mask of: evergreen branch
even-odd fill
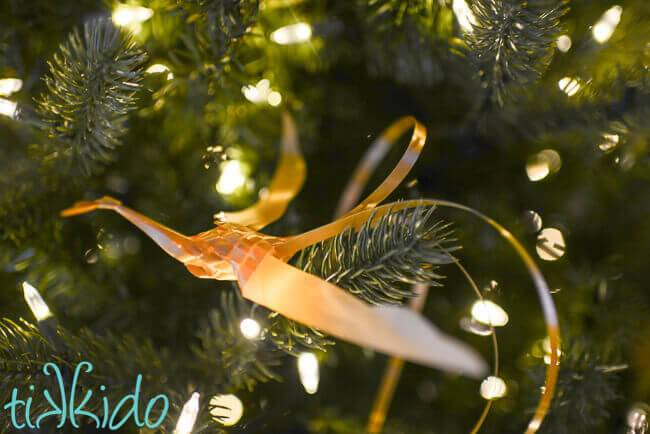
[[[84,24],[83,35],[76,28],[70,35],[67,42],[60,46],[59,51],[49,63],[50,74],[44,79],[48,89],[38,100],[40,114],[45,122],[47,134],[58,142],[60,152],[79,161],[85,173],[89,173],[98,163],[104,163],[111,160],[111,151],[120,144],[120,138],[126,131],[125,125],[128,113],[135,108],[135,94],[143,73],[142,65],[145,59],[145,53],[137,47],[129,35],[117,28],[107,19],[95,19]]]
[[[521,86],[536,81],[548,67],[554,51],[554,43],[562,29],[560,19],[567,10],[565,1],[556,2],[551,0],[477,0],[472,3],[472,11],[475,18],[472,32],[465,33],[465,39],[480,69],[480,73],[493,101],[503,106],[503,99],[509,84]]]
[[[454,262],[446,253],[459,248],[454,246],[442,247],[453,240],[446,239],[450,234],[449,225],[438,222],[431,225],[427,224],[435,208],[421,205],[414,209],[407,209],[389,213],[371,224],[372,218],[357,231],[349,229],[331,239],[313,246],[303,251],[298,262],[303,269],[342,287],[354,295],[370,303],[377,304],[402,304],[407,299],[416,296],[409,285],[416,283],[425,283],[432,286],[441,286],[439,280],[443,277],[436,273],[437,266]]]

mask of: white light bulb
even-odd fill
[[[154,74],[157,73],[162,73],[167,72],[167,79],[169,80],[173,78],[174,76],[172,72],[171,73],[170,68],[165,65],[161,64],[154,64],[149,67],[146,71],[146,73]]]
[[[116,25],[126,27],[135,33],[139,32],[141,23],[151,18],[154,13],[152,9],[139,6],[135,6],[119,5],[114,11],[112,15],[112,20]]]
[[[282,99],[281,95],[278,91],[274,91],[269,94],[267,98],[267,102],[272,106],[277,106],[281,103]]]
[[[472,25],[476,23],[475,18],[470,8],[464,0],[453,0],[452,9],[458,21],[459,25],[463,31],[471,33],[473,29]]]
[[[564,255],[566,249],[566,245],[561,231],[555,228],[544,228],[539,234],[537,238],[536,250],[539,257],[544,260],[549,261],[553,261],[558,259]]]
[[[4,79],[0,79],[0,96],[8,96],[18,91],[22,88],[23,81],[21,79],[13,78],[6,78]]]
[[[17,111],[17,103],[6,99],[4,98],[0,98],[0,114],[3,115],[7,116],[11,118],[14,118]]]
[[[483,398],[487,400],[491,400],[500,398],[506,395],[507,391],[506,385],[504,381],[499,377],[494,376],[490,376],[483,380],[480,386],[480,393]]]
[[[231,426],[236,424],[240,420],[243,415],[244,409],[242,402],[236,395],[230,394],[218,395],[212,397],[209,404],[210,406],[210,414],[212,415],[213,419],[225,426]]]
[[[242,87],[242,92],[246,99],[256,104],[266,103],[271,93],[270,86],[270,81],[267,79],[262,79],[255,85],[248,85]]]
[[[307,352],[301,354],[298,358],[298,369],[301,382],[307,393],[314,394],[317,392],[319,383],[319,367],[317,358],[313,353]]]
[[[190,434],[195,424],[199,410],[199,403],[200,393],[194,392],[189,400],[184,405],[176,425],[175,434]]]
[[[563,35],[557,38],[556,44],[558,48],[560,51],[565,53],[571,48],[572,42],[569,36],[565,35]]]
[[[592,28],[593,37],[597,42],[602,43],[606,42],[612,35],[616,27],[620,21],[622,10],[621,6],[615,5],[604,13],[596,24]]]
[[[558,81],[558,87],[569,96],[572,96],[577,93],[581,86],[577,80],[573,78],[568,77],[564,77]]]
[[[273,42],[282,45],[287,45],[296,44],[308,41],[312,35],[312,30],[310,25],[306,23],[296,23],[298,24],[289,25],[281,28],[271,33],[270,37]]]
[[[500,306],[493,302],[488,300],[479,300],[473,304],[471,311],[472,317],[476,320],[484,324],[494,326],[503,326],[507,324],[509,319],[507,313]]]
[[[46,303],[45,303],[37,289],[32,286],[32,285],[25,281],[23,284],[24,296],[26,301],[33,313],[36,318],[39,322],[48,318],[52,316],[52,313]]]
[[[216,190],[222,194],[231,194],[238,188],[242,187],[246,182],[246,178],[243,172],[242,164],[236,160],[231,160],[222,163],[222,169],[220,177],[216,185]]]
[[[261,331],[261,327],[259,323],[255,320],[250,318],[244,318],[240,323],[240,329],[242,333],[246,338],[251,340],[255,339],[259,337]]]

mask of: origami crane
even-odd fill
[[[370,219],[377,219],[389,212],[416,206],[427,201],[409,201],[377,206],[406,176],[418,157],[426,138],[426,129],[412,117],[402,118],[384,132],[374,153],[366,156],[364,167],[371,169],[381,159],[387,148],[409,128],[413,128],[411,142],[397,166],[376,190],[354,208],[329,224],[292,237],[279,237],[263,234],[257,231],[282,216],[288,204],[301,188],[306,176],[306,167],[298,146],[296,129],[290,117],[285,114],[283,120],[282,156],[271,181],[267,194],[251,207],[239,212],[221,213],[215,228],[192,236],[186,236],[128,208],[115,199],[106,197],[93,201],[81,201],[61,213],[64,218],[98,209],[109,209],[118,213],[142,230],[167,253],[184,264],[191,273],[200,278],[238,281],[243,297],[294,320],[355,344],[420,364],[474,377],[481,377],[487,373],[487,364],[473,349],[442,332],[420,314],[405,307],[370,306],[337,286],[286,263],[299,250],[333,236],[350,226],[357,229]],[[355,187],[363,186],[369,175],[368,171],[360,170],[352,181],[351,195],[356,197]]]

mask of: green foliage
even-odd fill
[[[435,273],[439,265],[454,262],[448,253],[459,248],[448,244],[453,241],[447,238],[450,234],[449,225],[441,222],[429,223],[435,207],[418,206],[414,209],[407,209],[389,213],[372,223],[372,218],[357,231],[349,229],[331,239],[315,245],[302,252],[297,264],[304,270],[342,287],[354,295],[370,303],[377,304],[402,304],[407,299],[416,296],[410,285],[417,283],[425,283],[432,286],[440,286],[441,275]]]
[[[484,86],[488,88],[491,99],[502,106],[508,85],[522,86],[538,79],[548,66],[553,54],[556,40],[562,30],[560,19],[566,11],[566,2],[552,0],[477,0],[471,3],[471,9],[476,21],[471,32],[465,33],[465,39],[479,67]]]
[[[84,172],[88,173],[100,163],[111,161],[111,151],[120,144],[120,138],[126,131],[127,114],[135,108],[135,94],[143,73],[142,65],[146,57],[143,51],[137,47],[128,34],[117,28],[107,19],[95,19],[85,23],[82,33],[75,29],[49,64],[49,74],[45,79],[48,90],[38,101],[40,112],[46,125],[47,134],[56,141],[55,151],[70,157],[80,164]]]

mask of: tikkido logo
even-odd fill
[[[123,397],[111,411],[106,395],[101,398],[103,408],[102,417],[84,409],[93,395],[93,390],[87,390],[85,395],[79,402],[77,394],[77,387],[80,374],[83,368],[85,373],[90,373],[93,369],[91,362],[82,362],[77,365],[72,378],[71,387],[66,395],[64,376],[57,365],[50,362],[43,365],[43,375],[48,376],[54,375],[54,379],[60,395],[56,403],[48,389],[44,389],[42,395],[51,408],[33,421],[29,413],[34,405],[35,397],[31,396],[23,400],[19,398],[18,388],[13,388],[10,401],[2,408],[8,412],[11,419],[11,423],[15,429],[29,429],[40,428],[43,421],[49,418],[58,416],[59,420],[56,428],[61,429],[68,421],[75,429],[80,427],[79,421],[81,417],[89,418],[96,427],[115,431],[121,428],[132,417],[135,424],[139,427],[156,428],[163,422],[169,408],[169,399],[161,393],[149,400],[141,420],[139,413],[139,404],[142,375],[137,376],[134,392]],[[106,392],[106,386],[100,385],[100,392]],[[36,387],[29,385],[29,390],[33,393]],[[156,421],[151,422],[150,417],[156,417]],[[119,412],[123,413],[120,420]]]

